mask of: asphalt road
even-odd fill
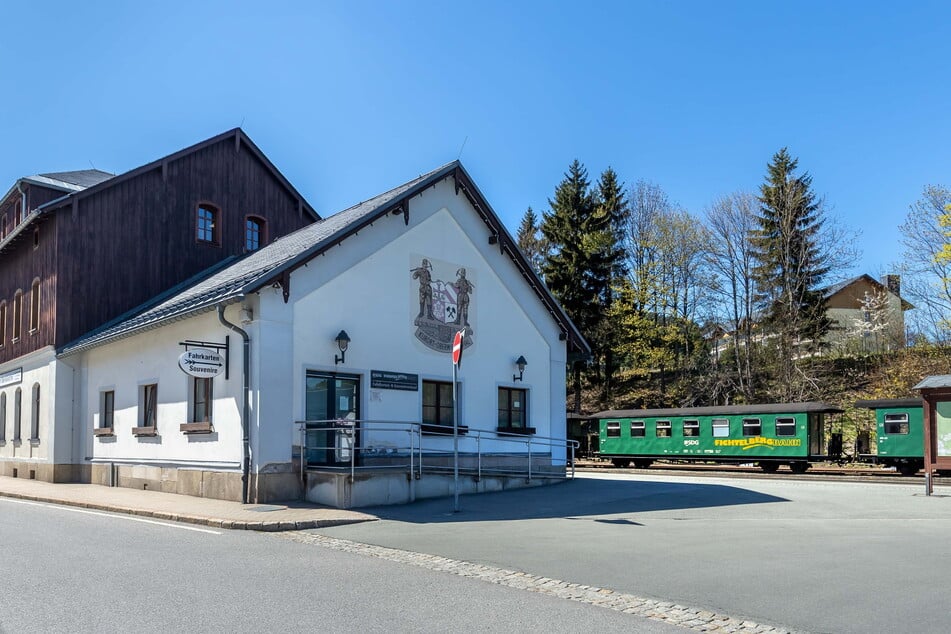
[[[813,632],[947,632],[951,627],[946,607],[951,569],[951,497],[941,494],[925,498],[923,485],[789,481],[778,479],[718,479],[635,474],[585,474],[574,481],[555,486],[461,498],[461,513],[451,514],[451,499],[430,500],[406,506],[365,509],[382,517],[383,521],[321,530],[317,533],[378,545],[515,569],[549,577],[683,604],[782,627]]]
[[[211,529],[9,499],[0,497],[0,634],[43,632],[403,632],[546,632],[609,631],[668,632],[683,631],[670,625],[602,608],[403,564],[293,541],[276,534]]]

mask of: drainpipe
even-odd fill
[[[251,456],[249,427],[250,423],[250,408],[249,404],[250,386],[249,380],[250,374],[250,337],[246,331],[225,319],[224,313],[225,307],[222,303],[216,307],[220,323],[231,330],[241,335],[243,342],[243,397],[244,403],[242,413],[243,451],[242,482],[242,503],[249,504],[249,485],[250,463]]]

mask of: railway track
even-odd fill
[[[578,460],[576,464],[576,471],[585,472],[615,471],[621,473],[667,474],[673,476],[772,479],[816,481],[853,482],[875,482],[910,485],[919,484],[924,488],[924,474],[920,473],[914,476],[904,476],[893,470],[867,467],[850,467],[834,465],[812,465],[806,474],[795,474],[786,467],[781,467],[776,473],[766,474],[757,466],[718,464],[709,464],[654,462],[648,469],[626,468],[616,468],[608,461]],[[938,476],[933,479],[933,487],[951,487],[951,477],[942,477]]]

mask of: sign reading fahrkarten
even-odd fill
[[[181,369],[189,375],[201,378],[211,378],[220,374],[224,369],[224,361],[222,355],[213,350],[200,348],[196,348],[182,353],[179,357],[179,365]]]

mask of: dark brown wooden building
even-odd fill
[[[59,347],[117,317],[221,261],[240,256],[320,218],[315,211],[240,128],[235,129],[118,176],[95,170],[43,174],[19,179],[0,202],[0,364],[49,346]]]
[[[224,266],[282,236],[320,219],[317,213],[241,130],[237,128],[118,176],[97,170],[49,173],[18,179],[0,201],[0,475],[66,482],[82,476],[74,470],[72,428],[77,422],[72,411],[72,377],[78,370],[59,361],[58,352],[70,342],[113,321],[146,302],[154,301],[211,267]]]

